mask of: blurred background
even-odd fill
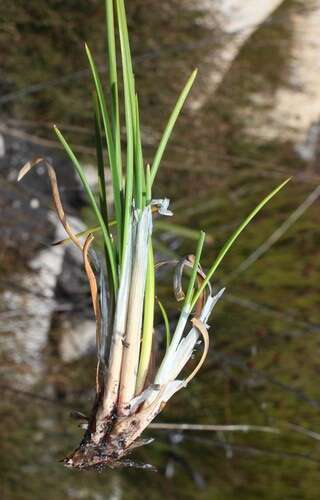
[[[83,162],[93,183],[95,170],[91,84],[82,42],[88,42],[101,69],[105,73],[103,1],[97,0],[2,0],[0,7],[0,226],[1,230],[0,265],[1,450],[0,454],[3,500],[60,499],[112,500],[151,499],[318,499],[320,487],[319,352],[320,297],[319,276],[320,252],[319,214],[320,180],[320,4],[318,0],[267,0],[263,2],[234,0],[133,0],[126,2],[142,113],[144,152],[150,161],[170,111],[183,84],[194,67],[200,68],[197,81],[178,124],[159,172],[156,195],[170,197],[176,227],[163,227],[156,234],[158,258],[194,252],[194,231],[202,228],[209,234],[203,264],[208,266],[223,243],[261,198],[288,176],[294,176],[290,184],[267,206],[236,244],[216,277],[215,286],[228,286],[211,322],[213,340],[207,362],[188,390],[179,392],[158,420],[172,423],[267,426],[279,432],[211,432],[150,429],[146,434],[157,438],[153,444],[134,454],[137,461],[155,464],[159,473],[128,469],[78,473],[67,470],[58,462],[77,445],[82,432],[68,416],[73,409],[88,413],[93,397],[95,361],[95,331],[89,293],[78,253],[68,246],[52,247],[52,242],[64,236],[52,209],[49,183],[41,165],[18,186],[16,179],[19,168],[28,160],[42,155],[55,165],[66,209],[75,228],[91,223],[84,195],[70,165],[52,131],[53,122],[61,128]],[[158,286],[158,295],[166,302],[173,322],[176,314],[172,294],[171,275],[162,274]]]

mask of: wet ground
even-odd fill
[[[50,128],[55,122],[64,130],[90,172],[94,163],[90,84],[82,41],[87,40],[104,70],[102,1],[28,2],[3,0],[0,9],[1,94],[0,139],[0,197],[2,242],[0,263],[1,457],[2,498],[6,500],[57,499],[229,499],[318,499],[320,486],[319,367],[320,338],[319,235],[320,83],[319,6],[317,1],[271,0],[258,7],[255,2],[201,0],[195,8],[190,0],[138,0],[127,2],[143,121],[143,138],[146,158],[150,160],[171,106],[185,79],[196,65],[200,75],[176,130],[160,171],[156,194],[170,196],[176,221],[182,231],[156,231],[158,256],[193,252],[195,242],[187,236],[185,229],[205,229],[209,235],[204,264],[208,264],[235,227],[266,193],[288,176],[294,176],[290,184],[257,218],[234,248],[217,277],[216,285],[227,284],[227,293],[216,309],[212,330],[214,338],[207,363],[195,381],[170,402],[160,421],[197,424],[244,424],[277,428],[278,433],[248,432],[189,432],[149,430],[156,442],[136,453],[137,461],[155,464],[159,473],[131,470],[78,473],[65,470],[58,461],[77,444],[82,432],[69,417],[70,410],[88,411],[91,405],[95,363],[93,322],[89,295],[78,255],[69,248],[51,247],[51,243],[62,236],[52,211],[48,184],[41,167],[20,186],[14,181],[19,167],[30,158],[46,155],[57,168],[67,209],[79,227],[90,219],[80,187]],[[175,316],[170,290],[170,276],[162,275],[157,291]]]

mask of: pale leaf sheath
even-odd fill
[[[112,338],[111,343],[108,371],[108,375],[106,383],[106,389],[103,404],[103,411],[104,415],[109,416],[114,410],[118,397],[123,349],[124,338],[126,330],[126,326],[130,286],[131,282],[133,252],[132,229],[133,224],[131,219],[128,236],[127,244],[124,250],[124,263],[121,275],[119,289],[117,299]]]
[[[162,364],[157,373],[155,380],[155,384],[166,388],[163,395],[163,400],[166,402],[178,390],[185,386],[185,380],[175,380],[190,359],[199,337],[199,330],[194,326],[187,335],[178,344],[177,349],[173,350],[168,349],[165,356]],[[214,307],[224,292],[223,288],[217,295],[208,297],[200,315],[200,320],[205,326],[211,314]],[[146,399],[146,404],[150,404],[156,398],[158,391],[150,389]]]
[[[121,373],[121,377],[118,406],[118,414],[123,415],[127,414],[127,408],[135,393],[136,381],[138,368],[140,347],[143,310],[147,267],[147,257],[148,243],[152,230],[152,218],[150,205],[144,209],[139,217],[134,255],[133,267],[129,303],[127,325],[125,343]]]

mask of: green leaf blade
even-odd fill
[[[205,234],[202,230],[199,236],[197,248],[193,266],[192,269],[192,273],[190,278],[186,295],[184,304],[186,306],[190,305],[194,291],[194,287],[198,271],[201,255],[205,239]]]
[[[119,171],[115,154],[114,144],[112,131],[109,116],[107,112],[106,104],[99,75],[88,45],[86,43],[85,48],[89,63],[100,109],[103,124],[107,142],[108,152],[112,179],[114,202],[118,231],[120,231],[122,227],[122,214],[121,191]],[[121,234],[118,234],[119,252],[121,254]]]
[[[173,130],[175,124],[183,106],[189,94],[195,80],[197,73],[197,69],[195,69],[187,81],[180,95],[170,116],[166,126],[161,140],[155,155],[151,170],[151,183],[153,183],[159,167],[160,163],[169,140]]]
[[[117,68],[117,64],[114,19],[114,0],[106,0],[105,3],[106,18],[107,38],[107,43],[108,53],[107,62],[109,69],[109,82],[111,94],[111,118],[112,132],[115,151],[115,160],[118,171],[119,181],[120,187],[122,187],[122,169],[121,146],[121,136],[120,125],[119,104],[118,87]]]
[[[170,327],[168,316],[166,311],[162,303],[158,298],[157,301],[159,308],[161,312],[165,327],[166,343],[166,351],[167,351],[170,345],[171,340],[171,336]]]
[[[254,209],[249,215],[240,225],[237,229],[231,236],[222,248],[213,264],[209,270],[206,278],[199,289],[196,293],[193,299],[192,304],[193,308],[200,295],[219,266],[223,259],[239,236],[246,227],[251,221],[271,199],[291,180],[291,176],[283,182],[278,186],[261,201]]]
[[[143,389],[148,372],[152,351],[152,347],[154,324],[154,314],[155,292],[155,280],[154,259],[152,243],[150,238],[148,246],[148,258],[145,293],[144,304],[144,312],[142,336],[139,364],[136,387],[136,394],[140,393]]]
[[[54,126],[55,133],[60,141],[64,147],[74,167],[80,178],[83,187],[86,193],[91,206],[95,214],[101,228],[102,232],[103,239],[107,249],[112,275],[113,285],[115,292],[118,288],[118,278],[116,258],[115,254],[115,250],[107,228],[106,224],[95,199],[94,195],[88,182],[85,175],[83,168],[70,147],[63,135],[58,128],[59,127]]]

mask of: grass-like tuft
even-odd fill
[[[98,200],[87,180],[85,170],[62,132],[55,125],[54,130],[69,157],[82,185],[98,226],[75,235],[67,221],[60,199],[54,168],[46,162],[51,183],[56,210],[70,240],[82,251],[85,271],[88,277],[97,325],[97,354],[96,397],[85,435],[79,447],[64,460],[67,467],[85,468],[93,466],[126,464],[125,454],[138,445],[137,438],[176,392],[187,385],[197,373],[205,360],[209,347],[208,321],[213,309],[223,292],[213,295],[210,280],[240,234],[265,205],[285,186],[290,179],[281,183],[257,205],[224,245],[206,275],[201,267],[200,262],[206,236],[204,232],[196,233],[198,241],[195,255],[174,263],[177,267],[175,274],[179,300],[183,300],[179,318],[172,332],[164,306],[156,297],[155,251],[152,237],[153,219],[172,214],[168,208],[169,202],[166,198],[153,200],[152,192],[158,170],[178,117],[195,81],[197,70],[192,72],[174,106],[150,166],[144,164],[140,124],[139,101],[135,83],[124,0],[105,0],[108,73],[108,86],[101,80],[93,57],[87,43],[85,48],[92,76],[93,92],[93,108],[97,154]],[[164,321],[166,349],[161,363],[154,374],[150,374],[154,331],[154,313],[156,301]],[[203,353],[196,367],[188,377],[178,378],[190,360],[199,339],[203,339]],[[102,233],[104,256],[102,262],[92,247],[95,231]],[[122,142],[119,106],[120,99],[124,103],[126,139]],[[182,289],[182,275],[185,266],[191,268],[186,294]],[[36,164],[44,160],[38,159],[22,168],[19,180]],[[107,199],[106,178],[111,175],[112,199]],[[119,77],[123,81],[123,95],[119,95]],[[116,33],[119,39],[120,53],[118,59]],[[188,228],[188,235],[196,235]]]

